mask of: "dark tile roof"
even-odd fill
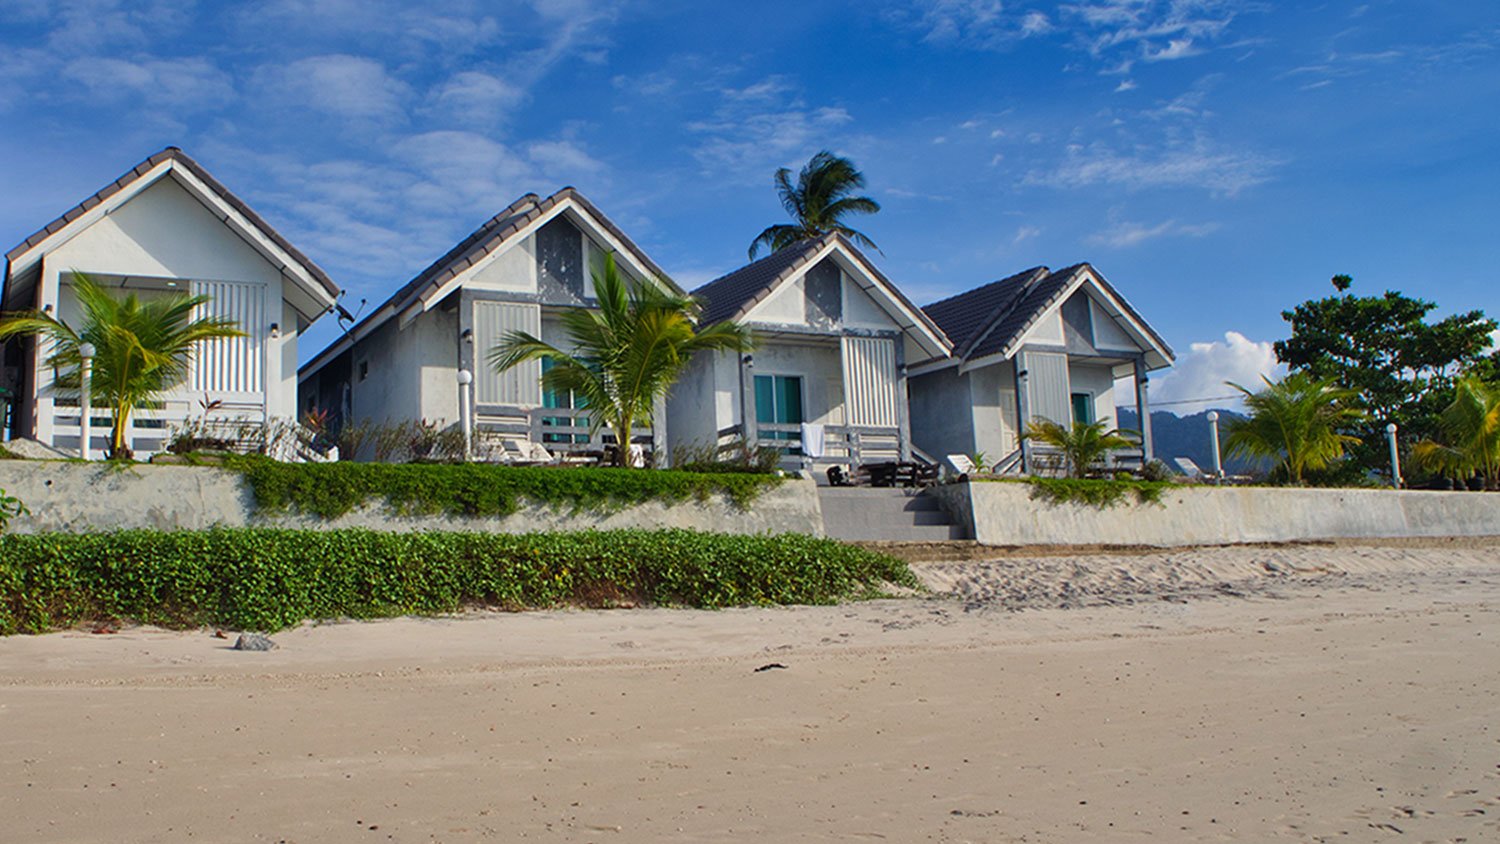
[[[1087,263],[1079,263],[1053,272],[1045,267],[1036,267],[992,283],[928,305],[923,310],[946,332],[955,345],[955,356],[965,360],[973,360],[1002,352],[1028,331],[1038,319],[1056,304],[1081,272],[1089,271],[1130,316],[1140,324],[1170,360],[1174,355],[1171,349],[1160,336],[1107,281],[1097,270]]]
[[[998,318],[1010,309],[1032,281],[1049,273],[1046,267],[1035,267],[980,287],[925,306],[923,310],[946,334],[954,346],[954,353],[961,357],[974,343],[983,337],[986,329],[993,325]]]
[[[191,173],[228,205],[245,217],[247,221],[309,273],[330,295],[337,296],[340,290],[325,272],[282,236],[242,200],[229,190],[197,162],[177,147],[167,147],[139,164],[32,235],[6,253],[7,264],[12,261],[99,204],[137,181],[163,162],[171,160]]]
[[[1014,341],[1020,337],[1061,297],[1078,272],[1087,265],[1077,264],[1036,279],[1026,287],[1024,295],[1014,302],[1012,307],[997,320],[993,327],[966,352],[965,359],[976,359],[1001,352]]]
[[[693,295],[703,301],[703,310],[699,320],[701,324],[708,325],[740,317],[772,291],[779,282],[802,266],[826,244],[826,237],[794,244],[709,282],[693,291]]]

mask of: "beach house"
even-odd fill
[[[326,410],[334,427],[353,420],[384,424],[419,421],[451,425],[459,421],[461,396],[466,396],[476,429],[515,453],[539,444],[550,453],[600,450],[611,437],[590,434],[587,410],[570,395],[541,389],[542,362],[529,362],[499,374],[486,362],[487,354],[511,331],[525,331],[563,349],[568,343],[558,317],[565,310],[594,306],[593,272],[611,252],[622,274],[636,282],[658,284],[680,293],[665,272],[580,192],[567,187],[546,198],[528,193],[495,215],[405,284],[339,339],[303,366],[299,375],[302,410]],[[665,413],[657,413],[656,430],[643,430],[637,442],[648,448],[664,437]],[[472,379],[472,387],[460,390],[460,372]]]
[[[674,444],[703,446],[727,443],[740,438],[750,445],[773,445],[784,451],[784,465],[810,467],[823,463],[855,464],[912,459],[914,439],[907,395],[907,361],[947,358],[951,348],[941,329],[841,234],[834,233],[792,245],[707,283],[693,292],[704,304],[701,322],[706,325],[728,320],[752,328],[759,344],[752,353],[699,354],[668,400],[668,418]]]
[[[932,455],[985,453],[996,471],[1028,473],[1038,469],[1039,446],[1021,435],[1029,421],[1040,418],[1063,424],[1105,422],[1110,429],[1115,426],[1116,382],[1126,382],[1142,423],[1140,451],[1116,457],[1130,466],[1153,458],[1147,374],[1172,364],[1175,353],[1095,267],[1082,262],[1056,271],[1039,266],[926,306],[923,311],[950,338],[952,353],[913,363],[910,373],[913,443]]]
[[[209,297],[200,314],[234,320],[246,336],[208,341],[196,348],[187,379],[133,416],[127,438],[129,447],[144,457],[162,449],[172,427],[193,418],[211,417],[221,422],[259,424],[275,419],[296,419],[297,340],[308,325],[337,307],[339,289],[325,273],[203,167],[178,148],[169,147],[145,160],[7,252],[0,306],[6,312],[41,310],[76,328],[81,314],[72,286],[75,273],[84,273],[107,288],[144,298],[184,291]],[[56,374],[45,363],[49,342],[28,336],[5,344],[2,380],[14,398],[10,422],[11,436],[32,438],[68,453],[80,448],[80,396],[55,384]],[[104,410],[94,407],[90,440],[96,454],[106,448],[109,420]]]

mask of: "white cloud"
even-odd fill
[[[1023,225],[1018,228],[1011,242],[1012,246],[1018,245],[1028,240],[1036,238],[1042,233],[1042,229],[1036,226],[1030,225]]]
[[[184,108],[212,108],[224,105],[235,93],[230,77],[203,58],[167,60],[152,59],[136,62],[110,57],[90,57],[72,61],[63,68],[62,77],[81,84],[93,99],[111,101],[127,96],[137,96],[148,103]]]
[[[525,99],[527,92],[509,81],[488,73],[477,71],[464,71],[456,74],[440,85],[432,95],[434,101],[439,108],[464,123],[491,124],[498,121]]]
[[[1074,144],[1067,148],[1064,161],[1050,170],[1033,171],[1026,176],[1025,183],[1073,188],[1106,184],[1135,189],[1163,187],[1193,187],[1230,195],[1267,181],[1277,162],[1254,152],[1221,149],[1201,137],[1192,142],[1161,149],[1141,149],[1123,153],[1101,143],[1089,145]]]
[[[1254,390],[1262,385],[1261,376],[1274,380],[1285,374],[1285,367],[1277,362],[1271,342],[1256,342],[1235,331],[1227,331],[1222,341],[1192,343],[1187,351],[1165,375],[1153,378],[1150,393],[1153,406],[1171,410],[1179,415],[1195,413],[1211,407],[1239,407],[1238,391],[1225,383],[1232,382]]]
[[[1176,236],[1195,237],[1203,237],[1221,228],[1217,223],[1183,224],[1174,219],[1170,219],[1154,226],[1139,222],[1125,221],[1116,222],[1104,231],[1089,236],[1088,241],[1094,244],[1118,248],[1132,247],[1153,239]]]
[[[1137,83],[1130,79],[1123,79],[1114,90],[1115,93],[1119,93],[1128,92],[1134,90],[1138,87]]]
[[[554,179],[574,183],[578,176],[594,175],[603,171],[605,167],[602,163],[588,155],[581,147],[570,141],[557,140],[532,143],[527,148],[527,155],[530,161]]]
[[[272,98],[294,105],[305,106],[321,112],[349,119],[390,123],[402,120],[405,116],[404,103],[412,94],[407,85],[388,74],[383,64],[368,58],[339,54],[309,57],[281,66],[265,66],[256,74],[256,84],[267,91]]]
[[[1158,49],[1147,46],[1143,58],[1147,62],[1167,61],[1190,57],[1201,54],[1202,49],[1195,49],[1193,39],[1188,38],[1170,40],[1166,46]]]

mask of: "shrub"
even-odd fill
[[[803,535],[743,536],[674,530],[525,534],[228,529],[178,532],[130,531],[94,534],[9,535],[0,546],[0,634],[36,633],[93,620],[126,620],[177,628],[211,625],[248,630],[277,630],[312,619],[382,617],[456,612],[468,607],[531,608],[565,605],[606,606],[634,602],[711,608],[738,605],[831,603],[843,598],[872,596],[886,583],[916,588],[918,583],[904,563],[868,550]]]
[[[1069,503],[1093,506],[1103,509],[1125,503],[1128,495],[1137,504],[1160,504],[1162,492],[1176,485],[1168,482],[1136,480],[1029,477],[1025,482],[1031,486],[1031,498],[1056,504]]]
[[[679,470],[704,473],[755,473],[768,474],[776,471],[782,455],[780,450],[773,446],[759,445],[753,448],[741,438],[736,437],[733,441],[725,445],[709,444],[697,444],[673,447],[672,456],[672,465]]]
[[[407,515],[442,513],[475,517],[504,516],[516,512],[526,501],[571,511],[615,509],[651,501],[704,500],[718,493],[744,508],[763,491],[781,482],[773,475],[695,473],[672,470],[635,471],[597,467],[521,467],[484,464],[393,464],[345,462],[313,464],[283,463],[256,456],[237,456],[226,459],[225,466],[245,473],[259,508],[276,511],[292,508],[324,518],[335,518],[371,501],[382,499],[397,513]]]

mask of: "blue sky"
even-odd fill
[[[716,3],[583,0],[403,3],[392,0],[270,0],[253,4],[87,0],[0,0],[0,240],[8,247],[163,145],[182,145],[348,288],[350,308],[366,297],[371,306],[517,195],[577,185],[686,287],[739,266],[755,233],[782,218],[770,175],[826,147],[855,159],[884,211],[855,223],[884,249],[875,259],[918,302],[930,301],[1034,265],[1092,261],[1178,349],[1181,365],[1154,388],[1160,402],[1224,394],[1223,378],[1247,379],[1272,365],[1267,343],[1286,334],[1278,312],[1308,297],[1328,294],[1333,273],[1354,274],[1358,293],[1394,288],[1439,301],[1444,312],[1477,308],[1500,316],[1500,291],[1491,269],[1500,257],[1500,4],[1489,2],[1276,3],[1259,0],[1089,0],[1063,4],[977,0]],[[304,361],[334,337],[326,318],[306,338]]]

